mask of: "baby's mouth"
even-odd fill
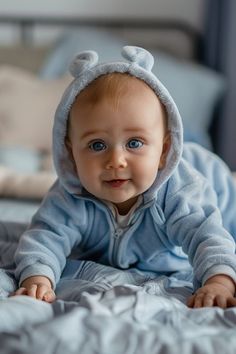
[[[122,186],[130,180],[128,179],[113,179],[115,180],[106,181],[106,182],[109,186],[114,188],[118,188]]]

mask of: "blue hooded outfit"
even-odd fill
[[[75,79],[66,90],[56,111],[53,133],[53,148],[54,162],[58,178],[44,199],[41,206],[33,218],[30,227],[22,236],[15,256],[16,268],[15,276],[21,282],[30,276],[43,275],[49,278],[55,288],[69,256],[81,260],[87,260],[121,269],[135,269],[153,276],[166,275],[192,267],[193,271],[195,289],[202,285],[207,279],[216,274],[226,274],[236,281],[236,258],[235,253],[236,219],[234,215],[236,207],[236,189],[229,170],[218,157],[195,144],[183,144],[183,131],[181,119],[177,108],[168,91],[151,71],[153,64],[152,54],[141,48],[128,46],[123,48],[122,53],[126,60],[98,64],[98,55],[92,51],[83,52],[76,57],[70,68]],[[129,216],[125,224],[118,223],[110,207],[103,201],[98,199],[83,188],[78,177],[70,154],[65,143],[69,113],[72,105],[78,95],[94,80],[100,76],[111,72],[127,73],[140,79],[150,86],[165,107],[168,118],[168,129],[171,135],[171,146],[168,154],[165,168],[159,171],[153,184],[142,196],[137,207]]]

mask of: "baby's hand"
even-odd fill
[[[45,301],[50,303],[54,301],[56,298],[54,291],[52,290],[52,286],[50,281],[47,277],[41,276],[33,276],[24,280],[21,285],[19,289],[10,296],[21,295],[27,295],[34,298]]]
[[[218,306],[224,308],[236,306],[236,299],[234,296],[235,288],[233,280],[229,277],[225,275],[218,275],[214,276],[207,281],[204,286],[200,288],[188,299],[187,304],[188,307],[195,308],[207,307]]]

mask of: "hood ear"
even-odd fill
[[[80,53],[74,58],[74,59],[70,65],[69,68],[69,70],[72,76],[76,78],[83,72],[93,67],[98,63],[98,58],[99,60],[98,54],[94,51],[85,51]]]
[[[154,59],[150,52],[142,48],[133,46],[124,46],[121,53],[122,53],[122,56],[129,61],[136,64],[145,69],[148,71],[151,71],[154,64]]]

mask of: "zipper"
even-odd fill
[[[114,231],[113,236],[112,253],[111,252],[112,261],[113,265],[117,265],[117,254],[118,256],[119,247],[121,242],[122,236],[125,232],[126,231],[119,228],[115,228]]]
[[[135,211],[129,220],[129,221],[126,228],[122,229],[118,227],[116,222],[114,216],[111,211],[106,205],[99,201],[96,201],[91,198],[87,196],[81,196],[78,198],[84,199],[90,201],[94,201],[96,205],[103,209],[103,210],[108,217],[110,226],[113,230],[112,235],[110,241],[108,253],[108,258],[111,265],[115,267],[119,266],[117,260],[118,256],[118,252],[123,238],[122,235],[126,233],[129,228],[133,225],[134,225],[137,220],[140,213],[141,212],[142,212],[152,204],[153,204],[153,200],[149,201],[147,204],[139,206]]]
[[[118,258],[118,251],[119,253],[121,243],[123,239],[122,235],[126,234],[130,227],[135,224],[139,216],[140,212],[142,212],[153,204],[153,200],[144,205],[146,206],[142,205],[137,208],[129,220],[128,224],[127,225],[124,229],[118,228],[114,216],[110,210],[109,211],[109,215],[112,225],[113,229],[113,233],[111,239],[109,250],[109,260],[111,265],[116,267],[118,264],[117,260]]]

